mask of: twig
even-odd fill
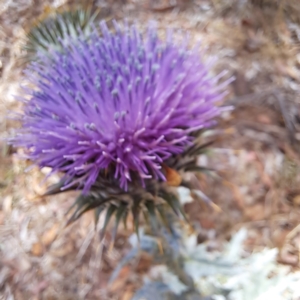
[[[264,97],[272,95],[274,95],[275,92],[278,91],[278,88],[272,88],[270,89],[265,89],[267,90],[252,93],[241,96],[235,97],[227,101],[226,100],[226,104],[238,106],[237,105],[245,104],[253,106],[257,105],[261,105],[261,98]],[[258,99],[260,100],[258,101],[254,101]]]
[[[285,125],[288,131],[290,142],[294,145],[296,141],[294,134],[295,132],[295,127],[289,115],[282,95],[283,94],[278,91],[274,91],[272,95],[277,99],[280,109],[282,115],[285,123]]]

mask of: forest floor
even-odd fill
[[[212,251],[219,251],[242,227],[248,231],[242,248],[249,253],[256,253],[268,249],[277,249],[276,264],[289,266],[291,272],[297,272],[300,265],[300,151],[300,4],[298,0],[276,1],[209,0],[179,1],[119,1],[93,1],[103,12],[103,18],[121,20],[126,18],[144,28],[149,20],[156,20],[161,31],[167,28],[179,29],[189,33],[191,45],[200,42],[209,55],[217,57],[218,61],[215,71],[228,70],[228,76],[235,76],[236,80],[230,85],[226,103],[236,108],[222,116],[217,127],[218,132],[212,152],[208,157],[202,158],[202,163],[215,168],[222,179],[212,179],[203,175],[202,189],[221,210],[212,211],[200,203],[192,202],[184,206],[197,232],[197,243],[205,245]],[[48,170],[33,169],[25,174],[27,163],[18,159],[13,149],[7,145],[4,139],[0,140],[0,299],[104,299],[129,300],[143,283],[143,277],[148,275],[152,267],[152,258],[144,254],[133,264],[124,267],[115,281],[108,287],[108,281],[112,271],[131,246],[127,241],[130,232],[121,229],[113,249],[109,248],[109,236],[100,244],[98,231],[95,231],[92,215],[88,213],[73,225],[64,229],[65,213],[73,198],[73,193],[45,198],[39,196],[45,191],[45,185],[40,184]],[[8,111],[18,109],[14,96],[19,93],[23,66],[19,62],[26,31],[36,19],[48,9],[66,5],[65,1],[1,0],[0,7],[0,138],[6,138],[12,135],[17,125],[7,118]],[[52,176],[46,184],[58,179]]]

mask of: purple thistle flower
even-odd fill
[[[110,172],[119,183],[120,187],[125,190],[132,179],[139,178],[141,183],[150,178],[165,180],[162,164],[173,155],[182,153],[193,141],[192,132],[211,126],[214,118],[220,114],[221,109],[215,103],[223,98],[222,87],[217,85],[218,77],[210,77],[210,66],[203,63],[195,50],[189,51],[186,45],[179,46],[173,45],[171,33],[164,44],[158,37],[155,28],[150,27],[144,39],[134,27],[125,26],[123,31],[115,22],[115,32],[111,33],[103,22],[101,23],[102,37],[94,32],[88,42],[82,38],[67,47],[63,53],[54,52],[51,61],[45,57],[43,64],[32,64],[27,73],[36,90],[26,90],[31,99],[25,102],[24,113],[22,117],[22,128],[14,143],[28,149],[28,158],[42,167],[51,167],[54,172],[64,172],[68,183],[63,188],[78,184],[83,187],[84,192],[88,192],[99,176]]]

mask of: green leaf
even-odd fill
[[[167,203],[172,209],[177,216],[179,216],[179,213],[177,207],[174,205],[173,200],[170,193],[163,191],[161,191],[161,196]]]
[[[69,37],[76,38],[83,34],[88,38],[88,33],[92,31],[93,25],[91,24],[95,23],[96,18],[100,17],[100,11],[103,19],[108,13],[99,9],[95,10],[90,7],[80,7],[70,11],[58,12],[50,15],[45,19],[36,24],[27,35],[27,43],[24,48],[29,52],[25,59],[29,61],[37,59],[36,52],[43,50],[48,50],[53,46],[59,50],[62,48],[62,41],[68,39]]]
[[[126,209],[123,216],[123,225],[125,230],[127,230],[127,221],[128,213],[128,209]]]
[[[145,205],[148,211],[150,218],[151,227],[154,232],[157,232],[158,230],[158,222],[155,210],[155,205],[153,201],[151,200],[149,200],[145,202]]]
[[[61,188],[64,186],[65,182],[61,180],[57,183],[50,186],[44,194],[43,196],[45,196],[57,194],[62,192]]]
[[[165,205],[161,204],[157,205],[156,204],[156,208],[159,213],[160,217],[161,217],[162,221],[167,228],[171,228],[169,226],[169,221],[168,223],[167,218],[165,212]]]
[[[139,238],[139,218],[140,208],[140,204],[141,200],[134,200],[133,205],[131,211],[132,211],[134,226],[137,237]]]
[[[195,163],[191,163],[189,164],[188,164],[183,167],[184,169],[184,171],[189,171],[193,172],[206,173],[211,174],[209,173],[216,171],[213,169],[201,166],[197,166]]]
[[[96,207],[94,211],[95,223],[95,229],[96,229],[99,219],[101,213],[105,210],[106,206],[104,205],[103,205],[99,207]]]
[[[196,158],[191,158],[188,160],[180,160],[180,163],[176,164],[176,168],[177,170],[181,170],[184,169],[185,166],[191,164],[195,165],[196,163]]]
[[[107,226],[112,216],[116,210],[118,208],[113,204],[111,204],[108,208],[107,210],[105,219],[104,224],[102,228],[102,231],[100,237],[100,241],[102,240],[106,231]]]
[[[163,198],[173,210],[178,217],[179,215],[179,213],[183,216],[186,221],[188,222],[188,220],[177,197],[174,194],[166,192],[163,192]]]
[[[125,203],[121,203],[121,205],[117,208],[115,224],[112,235],[112,240],[114,243],[116,236],[118,227],[121,219],[125,212],[126,212],[127,208],[127,204]]]
[[[112,200],[111,198],[107,198],[105,199],[98,197],[94,195],[86,195],[80,194],[77,198],[74,203],[67,212],[66,214],[68,214],[73,208],[77,206],[76,210],[75,211],[72,215],[67,222],[66,226],[67,226],[77,220],[86,212],[92,209],[99,207]]]
[[[185,150],[180,156],[183,158],[187,157],[191,157],[193,158],[201,154],[206,152],[208,147],[210,147],[214,142],[215,141],[210,141],[206,143],[199,145],[196,140],[194,144],[194,145]]]
[[[44,196],[54,195],[57,194],[73,190],[76,190],[78,188],[78,184],[75,184],[66,189],[62,189],[66,183],[66,181],[62,179],[57,183],[52,185],[51,185],[43,195]]]

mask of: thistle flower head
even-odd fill
[[[88,42],[82,38],[68,45],[69,51],[52,53],[52,59],[40,64],[33,64],[27,73],[36,89],[27,91],[32,98],[25,103],[21,133],[16,139],[14,143],[28,149],[28,157],[42,167],[50,167],[55,171],[64,172],[68,181],[65,186],[76,184],[83,186],[86,193],[99,178],[110,174],[124,191],[130,182],[138,180],[142,185],[149,179],[165,180],[163,165],[170,157],[182,153],[193,141],[192,133],[212,125],[214,118],[219,115],[221,110],[215,103],[223,97],[217,86],[218,79],[210,76],[210,66],[205,65],[195,50],[188,50],[186,45],[176,46],[170,33],[165,43],[160,40],[154,27],[150,26],[144,38],[137,30],[135,26],[125,26],[122,30],[116,22],[113,34],[108,29],[105,23],[101,23],[102,37],[93,32]]]

